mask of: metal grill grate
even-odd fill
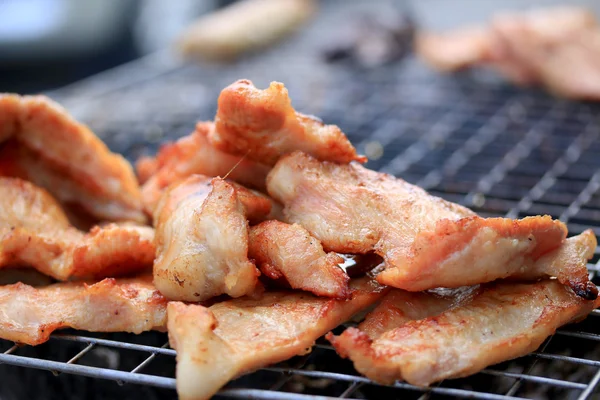
[[[160,143],[189,133],[198,119],[212,119],[219,90],[236,79],[246,77],[263,87],[271,80],[285,81],[297,109],[323,117],[326,122],[340,125],[360,150],[371,157],[368,167],[391,173],[428,189],[431,193],[470,207],[483,216],[523,216],[547,213],[566,222],[572,235],[591,227],[600,235],[600,108],[596,105],[556,100],[536,91],[521,91],[478,72],[446,77],[431,73],[415,60],[368,69],[346,64],[330,65],[322,61],[318,46],[327,29],[348,19],[345,13],[334,12],[336,5],[326,7],[313,26],[289,42],[257,58],[249,58],[236,65],[222,66],[208,65],[182,66],[168,53],[156,54],[51,94],[103,137],[111,148],[134,160],[142,154],[153,153]],[[473,377],[443,382],[427,390],[402,383],[384,387],[357,375],[350,362],[340,359],[322,338],[309,355],[241,377],[230,384],[218,395],[231,398],[300,399],[318,395],[328,398],[428,398],[447,397],[493,399],[524,398],[593,398],[600,376],[600,312],[595,311],[585,322],[561,329],[534,354],[489,368]],[[99,335],[77,332],[54,334],[50,342],[35,348],[19,347],[0,339],[0,373],[3,378],[0,396],[32,397],[26,386],[50,396],[50,390],[100,396],[105,394],[152,398],[174,397],[174,351],[168,348],[165,333]],[[144,386],[111,386],[93,379],[82,385],[67,378],[70,374]],[[595,281],[600,267],[600,249],[588,266]],[[58,379],[33,369],[52,371]],[[148,387],[169,389],[159,393]]]

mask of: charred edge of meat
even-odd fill
[[[594,283],[590,281],[582,282],[572,283],[569,285],[572,289],[576,295],[586,300],[596,300],[598,296],[598,289]]]

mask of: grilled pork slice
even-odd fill
[[[164,330],[166,323],[167,300],[152,286],[150,276],[122,279],[108,278],[93,284],[81,282],[66,282],[53,284],[46,287],[36,288],[20,283],[0,287],[0,338],[28,345],[37,345],[47,341],[53,331],[64,328],[71,328],[94,332],[124,332],[139,333],[153,329]]]
[[[257,288],[259,272],[255,266],[248,258],[248,217],[258,218],[261,213],[266,217],[271,211],[270,202],[266,197],[255,195],[249,190],[244,191],[219,178],[209,178],[198,175],[193,175],[172,186],[165,192],[155,211],[154,220],[156,231],[156,259],[154,263],[154,283],[164,296],[172,300],[200,301],[222,294],[237,297],[252,293]]]
[[[377,278],[382,283],[395,283],[401,288],[412,291],[424,290],[436,287],[453,287],[489,282],[496,279],[508,278],[536,280],[540,278],[557,277],[561,283],[570,286],[577,295],[587,299],[595,299],[598,295],[598,289],[589,279],[586,261],[592,257],[597,243],[595,235],[589,230],[580,235],[567,240],[549,252],[546,251],[551,244],[542,242],[554,240],[557,244],[563,224],[547,217],[530,217],[516,221],[500,218],[469,218],[453,222],[449,221],[440,221],[433,232],[422,232],[417,235],[412,248],[428,250],[432,256],[440,255],[448,258],[441,257],[429,265],[421,264],[419,269],[392,268],[384,270]],[[556,255],[560,255],[559,262]]]
[[[264,189],[266,176],[269,170],[268,166],[220,151],[208,142],[207,135],[214,130],[214,124],[210,122],[200,122],[193,133],[180,139],[174,143],[163,145],[154,159],[145,157],[138,161],[137,166],[138,176],[144,183],[142,189],[142,196],[146,213],[152,214],[164,190],[170,185],[194,174],[225,177],[253,188]]]
[[[177,302],[171,302],[168,307],[168,328],[170,345],[177,350],[177,391],[181,399],[208,399],[230,380],[244,373],[309,352],[316,339],[379,299],[387,291],[367,278],[351,283],[352,294],[350,300],[338,300],[320,297],[300,292],[266,292],[259,298],[241,298],[218,303],[208,308],[198,305],[187,305]]]
[[[0,145],[0,177],[26,177],[24,179],[35,183],[35,185],[44,188],[51,187],[53,197],[59,200],[71,223],[81,229],[86,230],[99,222],[93,215],[99,215],[112,214],[115,207],[111,200],[98,198],[92,193],[81,190],[77,183],[69,179],[64,173],[48,167],[46,163],[33,152],[22,144],[14,140],[9,140],[4,145]],[[79,204],[84,202],[88,205],[85,210]],[[35,176],[33,180],[28,178]],[[133,220],[138,219],[132,216]]]
[[[544,340],[562,325],[582,319],[600,303],[583,299],[555,280],[546,280],[531,284],[524,284],[504,282],[462,289],[412,293],[397,290],[390,293],[358,328],[348,328],[339,337],[329,333],[327,337],[342,357],[350,358],[359,372],[377,382],[389,384],[397,380],[403,380],[418,386],[426,386],[443,379],[464,377],[476,373],[487,366],[524,355],[538,348]]]
[[[271,220],[262,223],[251,228],[249,238],[249,257],[254,260],[262,273],[272,279],[285,279],[292,288],[305,290],[321,296],[340,298],[346,298],[350,293],[348,286],[349,277],[340,266],[345,260],[339,255],[332,252],[326,253],[317,239],[313,237],[303,228],[299,225],[295,224],[290,225],[279,221]]]
[[[66,280],[70,278],[90,278],[123,275],[151,268],[154,257],[154,230],[149,227],[126,224],[110,224],[93,228],[87,234],[72,227],[60,206],[48,192],[28,182],[15,178],[0,178],[0,268],[19,267],[32,267],[45,274],[59,280]]]
[[[86,126],[77,122],[60,106],[44,96],[23,96],[0,94],[0,123],[7,124],[0,129],[0,142],[9,138],[17,142],[11,146],[19,147],[24,146],[35,160],[36,166],[29,168],[29,161],[19,160],[19,152],[2,149],[0,176],[13,176],[28,180],[48,190],[62,203],[74,203],[100,220],[128,220],[142,222],[146,219],[142,211],[141,195],[138,184],[130,164],[122,157],[109,151],[105,144]],[[67,182],[70,190],[63,190],[67,185],[60,185],[57,191],[44,175],[59,176]],[[47,170],[46,174],[38,175],[39,169]]]
[[[336,125],[325,125],[317,118],[299,113],[292,107],[288,92],[282,83],[272,82],[266,90],[257,89],[250,80],[239,80],[223,90],[219,96],[217,113],[215,119],[215,129],[210,132],[209,139],[214,146],[225,152],[247,157],[261,163],[274,165],[280,156],[298,150],[310,154],[318,159],[346,163],[354,160],[364,162],[366,158],[357,154],[355,149],[342,131]]]
[[[522,274],[523,265],[538,272],[537,278],[546,277],[549,271],[542,271],[534,267],[536,260],[561,246],[567,234],[566,225],[547,216],[530,217],[519,220],[500,218],[481,218],[466,208],[430,195],[425,191],[398,178],[369,170],[356,163],[345,165],[320,161],[308,155],[297,152],[280,159],[267,178],[268,192],[284,206],[284,215],[287,222],[300,224],[319,240],[327,251],[363,254],[373,250],[384,259],[387,268],[376,277],[380,283],[411,291],[419,291],[439,287],[457,287],[482,283]],[[572,287],[588,299],[598,294],[587,278]],[[561,267],[572,271],[572,265],[556,265],[550,272],[564,283],[572,284],[567,275],[560,272]],[[579,277],[585,275],[585,262],[579,266]],[[589,246],[595,239],[586,234],[584,242]]]
[[[558,248],[546,254],[532,263],[522,268],[520,272],[512,275],[513,278],[527,280],[534,280],[543,277],[557,277],[558,281],[572,288],[575,293],[581,297],[591,300],[597,299],[598,291],[596,287],[589,279],[589,274],[587,268],[587,261],[593,257],[597,244],[597,240],[595,235],[590,228],[579,235],[569,238]]]

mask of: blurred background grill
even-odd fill
[[[338,45],[331,34],[340,27],[352,27],[365,11],[387,15],[405,10],[393,2],[383,2],[374,8],[367,2],[352,2],[352,8],[333,1],[323,3],[317,18],[293,38],[259,55],[246,57],[233,64],[182,63],[169,51],[156,52],[135,61],[49,93],[94,130],[114,151],[121,152],[133,162],[141,155],[155,153],[161,143],[189,134],[198,120],[213,119],[220,89],[240,78],[252,79],[258,87],[265,87],[274,79],[285,83],[297,110],[321,117],[325,122],[339,125],[360,151],[370,157],[368,167],[394,174],[437,195],[472,208],[483,216],[520,217],[546,213],[567,223],[571,236],[591,227],[600,235],[600,122],[598,105],[555,99],[539,91],[518,89],[478,70],[450,76],[434,74],[410,55],[388,62],[367,65],[346,60],[331,61],[331,49]],[[357,375],[349,361],[341,360],[322,339],[310,355],[244,376],[230,384],[219,396],[268,399],[303,398],[313,394],[332,397],[422,399],[452,397],[493,399],[498,398],[600,398],[595,390],[600,378],[600,313],[595,312],[583,323],[566,327],[545,342],[538,352],[517,360],[494,366],[470,378],[443,382],[426,391],[405,384],[383,387]],[[162,333],[101,335],[66,331],[37,348],[19,347],[0,339],[0,399],[117,398],[174,399],[174,351],[167,347],[167,335]],[[597,284],[598,249],[588,267]]]

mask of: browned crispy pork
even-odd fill
[[[397,380],[403,380],[418,386],[426,386],[443,379],[464,377],[476,373],[487,366],[524,355],[538,348],[546,338],[562,325],[581,320],[600,303],[580,298],[567,287],[553,279],[530,284],[503,282],[453,290],[436,290],[429,292],[413,293],[396,290],[390,292],[380,304],[358,328],[348,328],[339,336],[328,334],[328,338],[342,357],[350,358],[359,372],[376,382],[390,384]]]
[[[37,345],[47,341],[53,331],[60,329],[71,328],[94,332],[126,332],[139,333],[153,329],[164,330],[166,323],[167,300],[152,286],[150,276],[122,279],[107,278],[97,283],[69,282],[58,283],[43,287],[36,288],[20,283],[0,287],[0,338],[28,345]]]
[[[283,155],[298,150],[312,155],[318,159],[346,163],[354,160],[364,162],[366,158],[357,154],[355,149],[340,128],[334,125],[326,125],[317,118],[299,113],[292,106],[287,90],[282,83],[274,82],[265,90],[257,89],[250,80],[239,80],[223,90],[219,96],[217,113],[215,119],[215,129],[209,132],[209,139],[214,146],[225,152],[247,157],[261,163],[272,165]]]
[[[0,146],[0,175],[19,177],[30,181],[47,189],[61,202],[76,204],[99,220],[127,220],[145,222],[145,217],[142,211],[141,195],[138,184],[130,164],[121,156],[110,152],[104,143],[86,126],[74,120],[61,106],[44,96],[24,96],[0,94],[0,143],[9,139],[9,143]],[[64,183],[56,187],[48,177],[59,177]]]
[[[218,303],[208,308],[198,305],[187,305],[177,302],[171,302],[168,307],[168,328],[170,345],[177,350],[177,389],[180,399],[208,399],[231,379],[241,374],[309,352],[317,338],[376,301],[384,294],[386,290],[366,278],[352,282],[351,300],[336,300],[299,292],[267,292],[257,298],[240,298]]]
[[[556,276],[563,282],[571,285],[578,295],[588,298],[596,298],[597,290],[587,277],[585,263],[577,265],[578,282],[568,278],[575,267],[571,265],[556,265],[544,271],[534,265],[541,257],[563,245],[568,230],[564,224],[547,216],[528,217],[520,220],[501,218],[481,218],[466,208],[430,195],[425,191],[398,178],[369,170],[356,163],[345,165],[320,161],[302,153],[297,152],[280,159],[267,178],[268,192],[284,205],[284,215],[287,222],[300,224],[322,243],[326,250],[342,253],[364,253],[374,251],[385,259],[386,268],[376,277],[380,283],[411,291],[419,291],[439,287],[457,287],[476,284],[524,274],[523,266],[537,272],[536,277]],[[590,233],[583,238],[585,252],[594,247],[595,237]],[[568,269],[569,273],[561,274],[561,268]]]
[[[171,184],[180,181],[193,174],[224,177],[251,187],[261,189],[265,188],[265,178],[269,168],[259,163],[250,161],[244,157],[236,156],[220,151],[208,142],[207,135],[214,130],[214,124],[210,122],[200,122],[193,133],[180,139],[176,142],[163,145],[155,158],[144,157],[138,161],[137,166],[138,176],[143,183],[142,194],[145,209],[148,214],[152,214],[164,190]]]
[[[317,239],[313,237],[303,228],[299,225],[295,224],[290,225],[279,221],[271,220],[262,223],[251,228],[249,238],[249,257],[254,260],[262,273],[272,279],[284,279],[292,288],[305,290],[321,296],[340,298],[346,298],[350,293],[348,286],[349,277],[339,265],[345,260],[335,252],[326,253]]]
[[[57,279],[104,277],[128,274],[151,268],[154,257],[154,230],[149,227],[126,224],[110,224],[93,228],[87,234],[71,226],[61,207],[49,193],[29,182],[14,178],[0,178],[0,268],[21,267],[32,267],[45,274]]]
[[[257,288],[259,271],[248,257],[248,217],[253,216],[255,220],[262,214],[264,218],[271,212],[271,203],[266,197],[257,195],[250,191],[231,184],[219,178],[209,178],[198,175],[193,175],[170,187],[163,195],[155,210],[154,219],[157,251],[154,266],[154,284],[170,300],[200,301],[222,294],[237,297],[252,293]]]

